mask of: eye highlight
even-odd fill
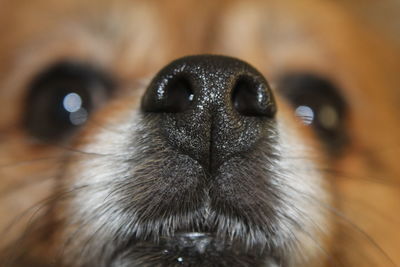
[[[28,133],[34,137],[42,141],[58,141],[69,135],[80,126],[86,122],[91,112],[97,108],[107,100],[112,95],[113,84],[110,78],[103,73],[91,66],[87,64],[72,62],[62,62],[54,65],[37,76],[32,82],[29,87],[29,91],[26,99],[25,124]]]
[[[278,83],[278,92],[292,104],[296,115],[302,120],[304,124],[309,125],[313,128],[322,141],[332,153],[338,153],[348,141],[348,137],[346,131],[345,122],[348,115],[347,105],[336,86],[329,80],[313,74],[305,73],[294,73],[283,76]]]

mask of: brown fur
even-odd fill
[[[389,1],[365,4],[354,1],[239,1],[146,1],[52,1],[44,0],[26,1],[0,0],[0,7],[0,202],[0,248],[7,248],[12,240],[21,235],[32,218],[44,212],[31,207],[51,194],[57,184],[57,176],[65,155],[73,153],[64,147],[81,147],[74,145],[41,145],[32,140],[21,125],[24,109],[27,84],[41,70],[61,58],[75,58],[93,63],[115,76],[119,82],[121,95],[132,93],[132,88],[144,88],[148,80],[163,66],[173,59],[186,55],[207,53],[228,55],[243,59],[259,69],[273,85],[282,74],[292,71],[309,71],[326,76],[337,83],[350,106],[350,114],[346,125],[352,141],[340,158],[331,159],[329,166],[334,174],[329,181],[333,202],[333,237],[327,246],[327,256],[313,263],[317,266],[329,266],[331,256],[344,266],[400,266],[400,201],[399,128],[400,77],[398,73],[400,66],[398,30],[400,25],[396,16],[400,13],[398,5]],[[32,252],[39,262],[52,253],[47,244],[36,244]],[[114,118],[126,105],[122,101],[101,112],[103,117]],[[85,131],[96,131],[96,127],[89,123]],[[141,91],[135,90],[133,94],[140,96]],[[393,14],[382,13],[389,9]],[[82,140],[73,143],[86,143]]]

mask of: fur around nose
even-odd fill
[[[154,77],[142,99],[142,110],[145,115],[158,116],[162,117],[158,127],[170,145],[174,147],[180,152],[188,155],[196,160],[207,170],[211,172],[234,155],[239,155],[251,149],[266,133],[266,126],[273,122],[276,111],[276,107],[271,90],[265,78],[254,68],[245,62],[231,57],[211,55],[199,55],[181,58],[174,61],[165,67]]]

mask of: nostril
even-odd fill
[[[207,177],[216,173],[222,164],[232,158],[251,150],[256,143],[260,140],[267,142],[271,141],[269,128],[273,129],[276,123],[274,116],[276,112],[276,107],[273,94],[266,80],[260,72],[246,62],[231,57],[211,55],[199,55],[181,58],[172,62],[159,71],[150,83],[142,98],[141,108],[144,121],[149,119],[147,127],[155,133],[166,146],[171,148],[178,153],[190,157],[200,164],[205,171]]]
[[[159,83],[151,85],[151,87],[156,87],[151,90],[148,90],[142,99],[142,107],[143,111],[150,112],[178,113],[187,110],[190,106],[194,98],[193,87],[191,83],[189,78],[184,75],[179,75]]]
[[[236,81],[233,87],[232,94],[232,102],[234,107],[238,113],[242,115],[247,116],[273,117],[275,113],[275,107],[270,98],[272,97],[269,94],[270,91],[266,83],[260,82],[249,76],[240,76]]]

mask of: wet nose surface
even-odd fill
[[[150,84],[142,99],[142,110],[145,115],[156,116],[160,117],[159,129],[170,145],[199,162],[205,169],[211,173],[232,156],[244,153],[256,145],[259,140],[270,134],[268,130],[274,122],[276,107],[270,88],[266,80],[258,71],[248,64],[235,58],[211,55],[201,55],[181,58],[169,64],[156,75]]]

